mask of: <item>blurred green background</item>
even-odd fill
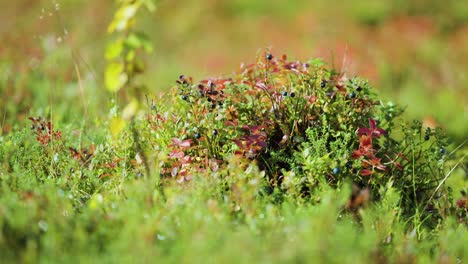
[[[169,89],[180,74],[190,75],[197,79],[228,74],[236,70],[241,63],[254,61],[257,50],[271,47],[276,55],[286,53],[290,58],[305,59],[318,56],[349,76],[359,75],[370,80],[384,98],[407,106],[408,117],[422,119],[428,125],[441,125],[459,142],[463,142],[468,134],[468,1],[452,0],[396,0],[392,1],[372,0],[349,1],[325,0],[161,0],[155,13],[145,12],[140,16],[139,27],[150,35],[154,45],[154,52],[147,57],[148,70],[143,78],[153,94]],[[66,122],[80,122],[84,115],[88,121],[106,116],[110,99],[103,85],[105,62],[103,54],[106,43],[112,39],[105,31],[116,7],[113,0],[90,1],[74,0],[16,0],[2,1],[0,9],[0,86],[2,133],[6,133],[25,123],[28,116],[54,113],[54,118]]]

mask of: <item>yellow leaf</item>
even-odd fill
[[[125,120],[123,118],[117,117],[115,117],[111,119],[110,124],[110,129],[112,136],[116,137],[117,136],[119,135],[121,131],[125,128],[126,124]]]
[[[120,90],[125,84],[127,82],[128,78],[127,74],[124,71],[124,65],[121,63],[112,63],[107,66],[105,74],[105,81],[107,89],[111,92],[116,92]]]

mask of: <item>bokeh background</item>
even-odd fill
[[[161,0],[155,13],[143,12],[138,26],[150,35],[154,45],[154,52],[146,57],[148,69],[143,78],[153,93],[163,92],[169,89],[180,74],[190,75],[197,79],[228,74],[236,70],[242,62],[252,62],[260,49],[271,48],[276,55],[286,53],[290,58],[305,59],[319,57],[334,67],[350,76],[358,75],[368,79],[384,98],[407,107],[408,118],[418,118],[430,125],[442,125],[457,142],[463,142],[468,134],[468,1],[456,0],[362,0],[356,1],[314,0]],[[86,1],[80,0],[17,0],[0,2],[0,106],[3,134],[24,124],[29,115],[44,115],[53,111],[55,119],[79,123],[87,109],[88,120],[103,118],[109,111],[109,97],[103,85],[103,73],[105,68],[104,47],[111,39],[106,30],[116,6],[113,0]]]

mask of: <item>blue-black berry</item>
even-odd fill
[[[196,139],[200,139],[201,138],[201,134],[197,132],[194,134],[194,138]]]
[[[218,131],[216,129],[212,131],[212,133],[214,136],[218,135]]]
[[[439,150],[440,153],[443,154],[447,151],[445,150],[442,146]]]
[[[332,172],[334,173],[332,174],[336,174],[335,175],[340,173],[340,168],[339,167],[334,167],[336,168],[333,168]]]
[[[182,95],[181,98],[182,100],[186,101],[188,99],[186,95]]]
[[[356,97],[356,93],[354,92],[352,92],[348,95],[350,99],[352,99]]]
[[[326,80],[322,80],[321,85],[320,84],[321,88],[325,88],[327,84],[327,81]]]
[[[360,92],[361,90],[362,92],[362,87],[360,86],[359,85],[356,89],[356,91]]]
[[[271,54],[267,54],[266,56],[267,60],[272,60],[273,59],[273,55]]]
[[[347,167],[345,168],[351,169],[353,164],[353,162],[349,161],[348,161],[345,166]]]
[[[295,97],[295,93],[293,92],[291,92],[290,95],[291,97]]]
[[[30,130],[34,130],[35,129],[35,125],[33,123],[30,128],[32,129]]]
[[[427,141],[431,138],[430,137],[429,135],[425,135],[424,139]]]
[[[285,90],[283,93],[282,91],[282,96],[286,97],[288,94]]]

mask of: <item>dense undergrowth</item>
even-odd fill
[[[268,50],[259,53],[252,64],[243,64],[234,74],[197,80],[187,75],[180,75],[169,91],[159,95],[148,93],[149,85],[138,78],[146,69],[142,54],[153,50],[148,37],[136,27],[137,10],[142,7],[154,10],[153,0],[121,1],[109,29],[116,36],[104,52],[108,63],[104,81],[112,96],[102,99],[101,91],[90,91],[88,102],[83,88],[90,80],[81,79],[79,66],[75,63],[81,102],[71,106],[51,100],[68,102],[71,89],[66,86],[56,95],[47,95],[37,89],[5,103],[8,123],[14,118],[22,119],[6,129],[2,123],[0,139],[0,262],[101,262],[226,263],[252,262],[359,263],[465,263],[468,240],[466,233],[468,203],[466,181],[466,145],[459,138],[453,143],[443,130],[417,121],[410,122],[403,108],[381,98],[367,80],[359,77],[350,77],[318,59],[298,61]],[[376,28],[394,10],[387,4],[375,4],[380,13],[366,13],[357,5],[354,9],[362,24]],[[11,88],[23,84],[22,77],[12,78],[9,62],[1,64],[0,85]],[[54,86],[53,81],[39,70],[33,71],[25,86]],[[441,22],[441,31],[451,30],[462,24],[464,16],[458,15],[457,20]],[[237,9],[255,4],[251,1],[233,1],[226,9]],[[106,117],[93,119],[93,112],[107,110]],[[424,13],[426,9],[409,7],[406,12]],[[77,123],[73,121],[75,112],[84,114]],[[108,108],[98,106],[104,102],[109,103]],[[258,8],[267,6],[259,0]]]
[[[57,261],[73,258],[82,262],[98,257],[106,261],[136,260],[144,262],[156,259],[169,262],[312,261],[339,263],[351,261],[413,263],[440,262],[463,262],[466,249],[466,188],[455,185],[456,194],[447,182],[464,158],[449,143],[440,129],[423,128],[421,123],[405,124],[400,107],[379,100],[368,83],[360,78],[347,78],[334,70],[330,70],[319,60],[304,62],[287,60],[286,56],[261,53],[255,63],[242,66],[237,75],[196,81],[181,74],[171,93],[147,99],[147,110],[131,124],[119,123],[122,114],[116,105],[110,112],[109,121],[92,130],[59,124],[41,117],[31,117],[31,127],[2,137],[0,151],[2,173],[0,179],[0,243],[2,259]],[[135,147],[135,139],[142,147],[139,151]],[[463,175],[458,173],[458,181],[464,182]],[[139,130],[137,139],[133,129]]]

